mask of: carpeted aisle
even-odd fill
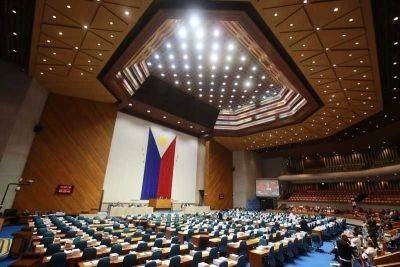
[[[14,226],[4,226],[2,230],[1,232],[0,230],[0,239],[7,238],[13,239],[12,238],[12,234],[17,232],[20,231],[23,226],[24,225],[18,225]],[[5,258],[0,258],[0,267],[7,266],[8,266],[11,264],[15,261],[15,259],[7,257]]]
[[[334,258],[334,254],[330,254],[334,246],[333,243],[329,241],[325,241],[322,247],[320,248],[324,251],[322,252],[315,252],[317,251],[308,252],[307,255],[297,257],[292,263],[289,263],[285,264],[285,267],[329,267],[331,262],[333,262]]]

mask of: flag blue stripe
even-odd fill
[[[152,131],[149,128],[149,135],[147,147],[146,159],[143,180],[141,195],[141,200],[147,200],[152,198],[156,198],[158,186],[159,175],[161,159]]]

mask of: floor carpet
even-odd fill
[[[334,261],[334,255],[329,253],[333,250],[334,245],[333,243],[329,241],[324,241],[322,248],[321,246],[322,251],[320,252],[315,251],[309,252],[305,255],[300,256],[294,259],[294,261],[290,263],[285,264],[284,266],[287,267],[309,267],[313,266],[318,267],[329,267],[330,263]]]
[[[0,230],[0,238],[12,238],[12,234],[18,232],[24,226],[22,225],[17,225],[15,226],[4,226],[2,230],[1,232]],[[8,266],[14,262],[15,260],[15,259],[7,257],[7,258],[0,260],[0,267],[7,266]]]

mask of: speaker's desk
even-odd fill
[[[155,209],[171,209],[172,203],[171,199],[149,199],[149,203],[148,205],[149,207],[153,207]]]

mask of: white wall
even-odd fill
[[[30,83],[23,100],[19,107],[13,124],[11,128],[11,132],[2,155],[0,162],[0,193],[2,198],[8,183],[17,182],[23,172],[35,134],[33,131],[34,126],[40,121],[40,117],[47,98],[47,91],[44,89],[33,79]],[[7,194],[4,204],[4,209],[11,208],[15,197],[15,186],[11,186]]]
[[[233,207],[246,207],[247,200],[256,198],[255,189],[255,180],[262,177],[262,171],[261,162],[258,156],[255,152],[247,151],[233,151],[233,164],[234,168],[233,177]]]
[[[146,157],[149,128],[151,128],[160,151],[161,157],[173,138],[177,137],[175,155],[175,160],[173,176],[171,197],[174,201],[181,202],[188,202],[192,203],[196,202],[197,185],[198,144],[198,138],[183,133],[119,112],[116,120],[103,189],[104,189],[103,202],[129,202],[140,199]]]

